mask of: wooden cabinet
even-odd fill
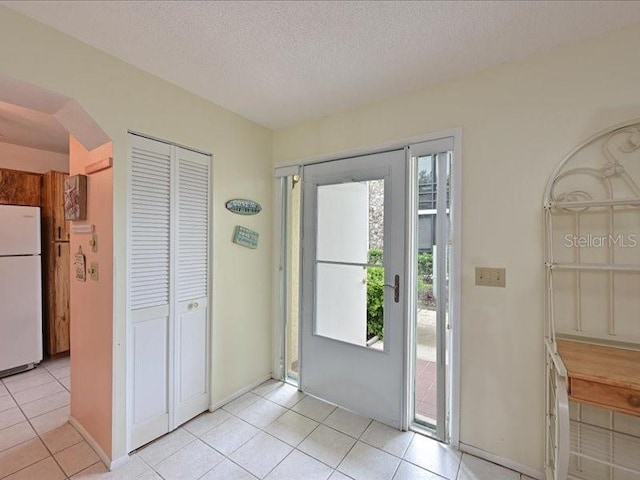
[[[68,242],[56,242],[48,245],[43,252],[44,268],[44,302],[45,348],[48,355],[56,355],[70,350],[70,320],[69,297],[70,253],[70,246]]]
[[[69,222],[64,221],[64,181],[67,177],[66,173],[52,171],[43,175],[42,182],[42,200],[41,204],[43,251],[44,335],[45,333],[45,349],[48,355],[56,355],[70,350],[70,324],[69,293],[70,269]]]
[[[42,182],[42,207],[43,237],[49,241],[69,241],[69,222],[64,220],[64,182],[68,175],[62,172],[51,171],[43,175]]]
[[[40,206],[41,198],[41,181],[42,175],[37,173],[28,172],[5,169],[0,169],[0,204],[32,206],[36,207]]]

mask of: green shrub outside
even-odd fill
[[[367,340],[377,335],[381,341],[384,335],[383,324],[384,274],[384,270],[380,267],[367,267]]]
[[[383,322],[384,312],[384,283],[383,254],[382,250],[378,249],[370,249],[368,257],[369,264],[380,265],[380,267],[367,267],[367,339],[377,336],[381,341],[384,336]],[[433,271],[433,257],[431,253],[423,253],[418,255],[418,265],[417,280],[418,292],[420,297],[426,296],[432,287],[431,282]]]

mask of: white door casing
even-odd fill
[[[303,233],[302,276],[303,282],[301,328],[301,368],[300,385],[302,390],[397,428],[402,425],[404,397],[403,381],[406,291],[402,282],[405,277],[404,257],[405,237],[405,204],[406,160],[405,149],[305,166],[303,172]],[[318,274],[323,275],[322,269],[358,269],[358,248],[353,255],[333,263],[336,255],[344,255],[344,234],[356,232],[358,228],[343,226],[339,235],[334,258],[321,258],[324,232],[318,233],[318,228],[327,228],[327,224],[318,213],[318,186],[349,184],[384,178],[384,284],[394,285],[396,275],[401,279],[398,302],[394,298],[394,288],[384,288],[384,350],[380,351],[355,342],[340,341],[323,335],[322,330],[316,327],[320,315],[325,315],[327,310],[317,309],[316,300],[321,292],[316,289]],[[334,309],[342,307],[344,296],[335,299]],[[366,269],[361,269],[361,274],[366,276]],[[366,316],[366,296],[363,309]],[[343,261],[355,264],[344,265]]]
[[[129,256],[128,410],[128,451],[132,450],[170,431],[207,408],[209,404],[209,301],[210,156],[130,133],[130,207]]]

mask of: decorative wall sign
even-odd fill
[[[65,220],[86,220],[87,216],[87,177],[84,175],[76,175],[65,178],[64,191],[64,200]]]
[[[86,264],[85,255],[83,254],[81,245],[75,255],[75,259],[74,263],[75,269],[75,275],[77,281],[86,282]]]
[[[241,226],[236,226],[234,231],[233,242],[239,245],[249,248],[253,249],[257,249],[258,243],[259,233],[248,228]]]
[[[88,225],[73,225],[71,229],[74,234],[90,234],[94,233],[95,227],[92,223]]]
[[[241,215],[254,215],[260,213],[262,208],[260,204],[252,200],[244,199],[233,199],[226,202],[226,208],[233,213]]]

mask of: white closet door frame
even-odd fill
[[[203,411],[210,405],[211,385],[211,307],[213,276],[213,236],[211,231],[213,223],[213,200],[212,155],[208,153],[129,130],[127,213],[127,293],[126,334],[127,342],[126,353],[127,357],[126,402],[127,453],[155,438],[176,428],[187,419],[176,417],[177,395],[175,385],[175,355],[176,317],[182,311],[177,301],[177,272],[176,259],[178,216],[178,162],[177,149],[182,149],[188,152],[209,157],[208,196],[207,200],[208,212],[208,249],[206,298],[203,306],[206,310],[206,358],[205,367],[206,389],[206,402],[203,402]],[[156,424],[146,429],[133,439],[134,390],[133,365],[134,358],[133,351],[134,332],[133,325],[136,315],[132,308],[132,284],[131,277],[133,228],[132,223],[133,188],[133,163],[131,159],[133,144],[138,138],[142,142],[149,141],[158,142],[170,148],[171,152],[170,174],[170,202],[169,225],[170,236],[169,251],[169,306],[161,311],[156,307],[152,313],[158,314],[166,312],[168,324],[167,335],[167,363],[166,367],[167,383],[166,400],[167,404],[166,421],[166,432]],[[140,438],[150,439],[140,444]],[[143,320],[151,314],[147,314]]]

